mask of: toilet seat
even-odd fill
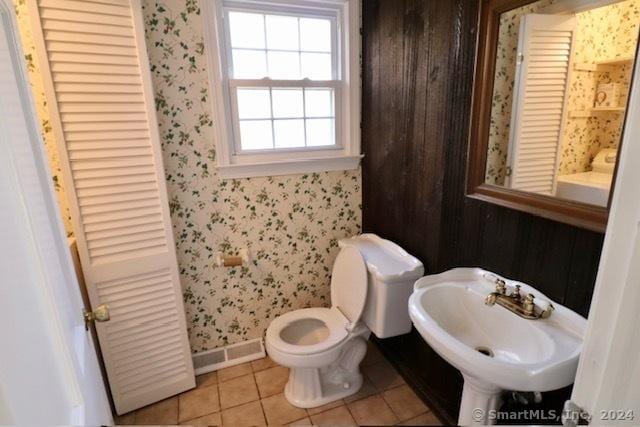
[[[282,315],[272,321],[266,332],[266,339],[269,345],[281,352],[292,355],[308,355],[320,353],[331,349],[344,341],[357,324],[364,308],[367,294],[367,272],[364,260],[358,250],[354,247],[345,247],[340,252],[335,261],[331,281],[332,308],[311,308],[296,310]]]
[[[292,355],[307,355],[320,353],[329,350],[344,341],[359,320],[364,307],[367,293],[367,273],[364,261],[358,250],[353,247],[346,247],[341,250],[335,261],[331,281],[332,308],[311,308],[296,310],[282,315],[272,321],[266,332],[266,339],[269,344],[280,352]]]
[[[273,320],[267,330],[266,338],[273,347],[282,352],[293,355],[300,355],[320,353],[336,346],[345,340],[349,334],[346,328],[349,322],[336,308],[308,308],[294,311],[284,314]],[[307,344],[296,344],[286,337],[286,329],[291,326],[297,326],[307,332],[306,338],[312,341]],[[315,335],[316,340],[307,337]],[[324,326],[325,330],[321,330]]]

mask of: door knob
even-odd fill
[[[88,312],[83,308],[83,316],[85,324],[85,329],[88,330],[90,322],[105,322],[110,320],[109,308],[107,304],[100,304],[95,310]]]

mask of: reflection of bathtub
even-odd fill
[[[608,205],[609,194],[613,177],[611,174],[598,172],[584,172],[567,175],[562,175],[558,177],[556,194],[557,197],[605,207]]]

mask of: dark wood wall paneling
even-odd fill
[[[396,242],[423,261],[428,273],[438,273],[454,267],[477,266],[529,283],[550,297],[586,316],[593,290],[603,239],[602,235],[464,197],[472,84],[475,53],[478,0],[363,0],[363,116],[362,139],[364,156],[363,165],[363,228]],[[452,423],[456,421],[462,384],[461,375],[427,346],[417,332],[377,343],[411,384],[436,410],[444,420]],[[568,394],[565,390],[544,397],[559,402]]]

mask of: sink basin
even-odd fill
[[[532,293],[542,310],[551,302],[555,308],[550,318],[534,320],[525,319],[501,306],[487,306],[484,302],[486,296],[495,290],[497,275],[480,269],[459,268],[438,275],[426,276],[416,282],[409,303],[409,313],[416,328],[433,349],[462,373],[465,381],[459,420],[459,425],[483,424],[492,423],[488,413],[493,409],[499,409],[501,390],[532,391],[549,391],[570,385],[574,380],[586,325],[586,319],[574,312],[556,303],[526,284],[504,279],[508,288],[520,284],[522,293]]]

